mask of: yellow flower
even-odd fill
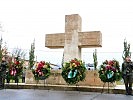
[[[74,62],[72,65],[73,67],[77,67],[77,66]]]
[[[72,69],[72,64],[70,64],[70,69]]]
[[[43,68],[47,68],[47,65],[44,65]]]

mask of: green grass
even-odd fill
[[[119,85],[124,85],[123,81],[116,81],[116,84]]]
[[[15,80],[11,79],[10,82],[11,83],[15,83]],[[22,83],[22,78],[20,78],[18,83]],[[5,82],[7,82],[6,80]]]

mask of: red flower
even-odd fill
[[[38,65],[37,70],[38,70],[42,69],[45,64],[45,62],[41,61]]]
[[[111,70],[111,67],[113,66],[107,65],[106,68],[106,70]]]
[[[45,62],[44,61],[40,61],[38,65],[36,70],[34,71],[40,75],[42,75],[42,71],[43,67],[45,64]]]
[[[79,63],[81,62],[77,61],[77,59],[73,59],[75,60],[72,60],[69,62],[74,63],[78,66],[81,64]]]
[[[116,68],[112,67],[112,71],[115,72],[116,72]]]
[[[109,65],[107,65],[106,68],[106,70],[113,70],[111,71],[116,72],[116,68],[113,67]]]
[[[75,63],[78,67],[80,64],[80,62],[76,61]]]
[[[19,63],[19,61],[16,61],[15,64],[18,65]]]
[[[109,62],[108,60],[108,64],[112,66],[114,65],[114,61],[110,60]]]
[[[75,63],[75,60],[71,60],[71,63]]]
[[[43,67],[45,64],[46,63],[41,61],[38,65],[38,67]]]

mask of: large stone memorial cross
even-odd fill
[[[45,39],[45,46],[49,48],[64,48],[64,61],[68,61],[74,58],[82,59],[81,58],[81,48],[85,48],[89,47],[87,48],[96,47],[101,47],[102,45],[102,35],[100,31],[81,32],[81,26],[82,22],[81,17],[77,14],[73,14],[71,15],[66,15],[65,18],[65,33],[48,34],[46,34]]]

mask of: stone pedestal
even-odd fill
[[[34,76],[31,70],[27,70],[26,73],[25,83],[28,84],[45,84],[43,83],[47,84],[56,85],[61,85],[66,84],[63,78],[62,79],[61,72],[63,70],[51,70],[51,75],[49,76],[50,77],[45,80],[38,80],[40,81],[35,80]]]
[[[86,76],[85,80],[78,83],[79,86],[94,86],[103,87],[104,84],[99,77],[98,71],[94,70],[95,71],[89,70],[86,71]],[[48,78],[44,81],[45,80],[40,80],[39,79],[38,84],[44,84],[44,82],[48,84],[55,85],[65,85],[67,84],[64,80],[61,75],[62,70],[53,70],[52,69],[51,74],[49,77],[50,78]],[[27,70],[26,73],[26,79],[25,77],[26,81],[25,79],[26,84],[37,84],[37,82],[34,78],[34,76],[31,70]],[[106,83],[105,86],[108,86],[108,83]],[[110,86],[113,86],[113,84],[110,84]],[[114,85],[116,85],[115,82]]]
[[[62,77],[61,72],[63,71],[61,70],[52,70],[51,73],[50,77],[47,79],[47,83],[49,84],[56,85],[62,85],[66,84],[66,83]]]
[[[78,84],[82,86],[98,86],[103,87],[103,86],[107,87],[108,86],[108,83],[106,83],[102,82],[100,78],[99,79],[99,74],[97,70],[88,70],[86,73],[86,77],[84,81],[79,82]],[[111,88],[114,84],[115,85],[115,83],[113,84],[109,84],[110,87],[111,85]]]
[[[28,84],[35,84],[36,82],[33,74],[31,70],[26,70],[25,83]]]

